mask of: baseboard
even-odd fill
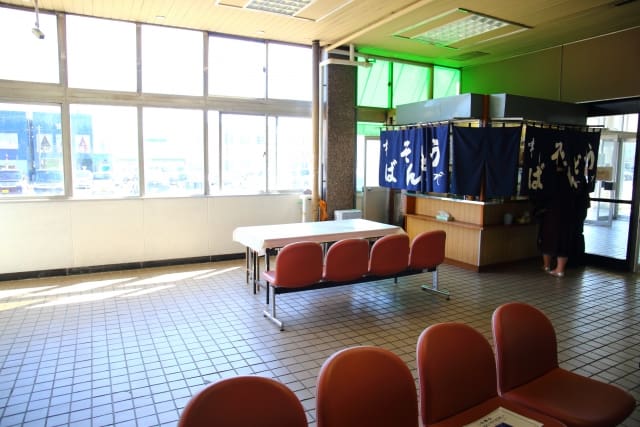
[[[245,253],[235,253],[233,254],[227,254],[185,258],[124,263],[101,265],[53,269],[0,274],[0,282],[3,281],[28,279],[61,276],[65,276],[113,271],[139,269],[143,268],[164,267],[169,266],[213,262],[217,262],[244,258]]]

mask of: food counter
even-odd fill
[[[408,192],[403,195],[405,218],[405,228],[411,239],[420,232],[441,229],[447,233],[445,257],[447,262],[480,271],[483,267],[530,258],[538,256],[537,241],[538,226],[530,215],[532,209],[528,199],[486,202],[435,196]],[[449,213],[449,220],[443,217],[442,212]]]

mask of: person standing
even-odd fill
[[[571,187],[564,168],[558,168],[556,178],[556,185],[553,192],[542,201],[539,243],[543,259],[543,270],[556,277],[563,277],[573,244],[576,226],[576,199],[575,192]]]

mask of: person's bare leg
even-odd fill
[[[568,261],[568,257],[558,257],[557,262],[556,268],[550,272],[553,276],[560,277],[564,276],[566,265]]]
[[[543,254],[543,267],[544,271],[548,271],[547,272],[551,270],[551,256],[547,254]]]

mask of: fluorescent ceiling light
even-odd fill
[[[428,43],[433,45],[459,49],[529,29],[530,27],[475,12],[465,9],[459,8],[419,23],[394,34],[395,36]]]
[[[448,24],[443,25],[427,31],[413,38],[424,41],[432,44],[448,46],[463,40],[501,28],[509,24],[502,21],[477,15],[472,14],[466,17]]]
[[[281,1],[273,0],[251,0],[246,6],[247,9],[251,9],[268,12],[292,16],[296,14],[301,10],[310,4],[314,0],[279,0]]]
[[[264,12],[278,14],[308,21],[319,22],[350,4],[354,0],[216,0],[216,5],[219,6],[251,10],[255,12]]]

